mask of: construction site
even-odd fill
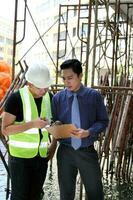
[[[130,194],[114,196],[110,196],[106,195],[105,199],[116,200],[133,199],[133,113],[133,0],[78,0],[73,3],[70,1],[64,2],[58,6],[58,16],[52,26],[48,27],[46,32],[41,34],[30,9],[30,2],[26,0],[22,0],[24,4],[23,9],[23,19],[18,18],[19,1],[15,0],[14,24],[13,43],[12,72],[11,82],[0,102],[0,110],[1,120],[4,107],[9,96],[9,95],[26,84],[25,75],[29,66],[26,58],[29,53],[36,44],[40,42],[49,58],[49,68],[53,70],[52,73],[54,77],[54,83],[50,88],[51,92],[54,94],[64,88],[64,86],[60,79],[60,65],[65,59],[75,58],[81,61],[83,68],[83,84],[99,91],[103,96],[109,116],[109,125],[105,132],[100,135],[98,140],[95,144],[95,147],[98,153],[101,169],[103,174],[103,178],[107,178],[111,184],[114,180],[119,185],[125,183],[130,186]],[[8,138],[5,138],[0,132],[0,138],[2,146],[0,150],[0,158],[7,173],[7,182],[5,188],[6,200],[8,200],[10,195],[10,175],[8,167]],[[27,15],[28,15],[34,27],[34,29],[37,35],[32,45],[27,49],[25,49],[25,53],[19,56],[17,53],[17,48],[21,46],[25,38],[26,32]],[[46,43],[46,34],[49,35],[49,31],[56,26],[57,33],[54,56]],[[79,177],[78,183],[79,189],[77,200],[87,199],[83,187],[82,182]],[[20,23],[23,24],[23,32],[21,32],[22,39],[18,40],[18,28]],[[51,174],[55,167],[51,161]],[[59,199],[59,197],[54,198],[43,198],[48,200]]]

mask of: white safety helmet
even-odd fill
[[[34,64],[29,65],[28,71],[26,73],[25,77],[28,82],[33,84],[36,87],[41,88],[45,88],[49,87],[52,83],[52,81],[50,75],[49,69],[43,64],[34,63]]]

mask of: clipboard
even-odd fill
[[[55,139],[61,139],[71,137],[71,130],[73,130],[77,129],[75,125],[73,124],[61,124],[63,125],[59,125],[47,126],[45,127],[49,133],[53,135]]]

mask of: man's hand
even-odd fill
[[[46,119],[36,118],[38,119],[36,119],[32,121],[33,123],[33,127],[36,128],[40,129],[46,127],[44,126],[49,125],[49,121]]]
[[[71,136],[73,137],[80,138],[84,138],[89,136],[90,134],[91,133],[87,130],[81,129],[79,128],[71,131]]]
[[[50,160],[53,158],[57,145],[57,140],[53,138],[53,139],[48,149],[48,155],[47,159]]]

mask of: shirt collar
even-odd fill
[[[82,83],[78,91],[76,92],[78,96],[83,96],[85,91],[84,90],[85,87],[83,85]],[[72,97],[74,92],[71,91],[66,88],[66,90],[68,98]]]

